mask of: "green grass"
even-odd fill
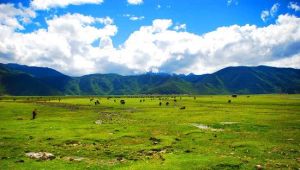
[[[49,102],[48,97],[37,98],[25,97],[16,97],[16,101],[12,101],[14,97],[2,97],[0,101],[0,169],[173,169],[254,169],[255,165],[261,165],[267,169],[300,169],[300,95],[251,95],[250,97],[242,96],[235,98],[228,96],[197,96],[196,100],[192,97],[184,96],[176,98],[177,103],[169,96],[164,96],[170,103],[169,107],[165,105],[166,100],[162,101],[163,105],[159,107],[159,98],[144,98],[145,102],[140,103],[140,98],[132,96],[108,99],[103,97],[94,97],[100,100],[101,104],[96,106],[86,97],[62,97],[61,103],[53,97]],[[33,160],[25,156],[25,152],[38,152],[41,151],[51,152],[57,157],[53,160],[43,161]],[[192,124],[203,124],[220,131],[197,128]],[[38,111],[37,119],[31,120],[31,112],[35,107]],[[69,160],[70,157],[80,157],[85,159],[77,162]],[[119,99],[125,99],[126,105],[120,105]],[[104,122],[100,125],[95,124],[96,119]],[[180,110],[181,106],[186,106],[186,110]],[[232,103],[227,103],[228,99],[232,99]],[[19,164],[20,159],[25,161]],[[227,122],[236,122],[231,124]]]

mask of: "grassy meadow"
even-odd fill
[[[254,169],[259,164],[265,169],[300,169],[300,95],[240,95],[236,98],[224,96],[176,96],[176,103],[173,96],[150,97],[126,96],[106,98],[108,97],[60,97],[62,101],[58,101],[57,97],[1,97],[0,104],[0,169],[116,169],[236,169]],[[41,161],[29,158],[24,154],[28,152],[39,152],[42,151],[53,153],[56,158],[52,160]],[[35,120],[31,120],[32,110],[37,108],[37,116]],[[121,99],[125,100],[125,105],[120,104]],[[99,99],[99,106],[93,103]],[[158,102],[162,102],[161,107]],[[165,102],[169,102],[168,107]]]

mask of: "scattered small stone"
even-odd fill
[[[160,151],[158,152],[160,153],[166,153],[167,151],[168,150],[164,149]]]
[[[103,123],[102,122],[101,120],[97,120],[96,122],[95,120],[95,124],[99,125]]]
[[[26,153],[26,156],[30,157],[31,159],[44,160],[51,160],[55,158],[55,157],[52,153],[44,152],[28,152],[30,153]]]
[[[261,165],[257,165],[254,167],[258,170],[262,170],[263,168],[263,166]]]
[[[86,158],[80,157],[69,157],[68,160],[71,161],[80,162]]]
[[[74,140],[69,140],[65,142],[66,145],[75,146],[81,145],[81,142]]]
[[[160,144],[159,143],[161,140],[154,137],[150,137],[149,140],[153,142],[154,145]]]
[[[118,157],[116,158],[117,160],[118,161],[122,162],[125,161],[125,158],[121,157]]]

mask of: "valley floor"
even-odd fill
[[[91,102],[91,97],[61,97],[60,101],[55,97],[0,97],[0,169],[173,169],[253,169],[261,167],[265,169],[300,169],[300,95],[240,95],[235,98],[228,96],[177,96],[175,102],[173,97],[169,96],[157,97],[145,97],[130,96],[118,98],[95,97]],[[48,152],[54,155],[56,159],[48,160],[41,160],[31,159],[25,155],[29,152]],[[33,109],[37,109],[37,116],[35,120],[31,120]],[[121,99],[125,100],[125,104],[120,104]],[[94,105],[98,99],[100,104]],[[169,102],[168,107],[165,102]]]

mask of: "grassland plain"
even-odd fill
[[[195,100],[193,96],[176,96],[176,103],[173,97],[169,96],[155,97],[120,96],[110,98],[93,96],[94,100],[90,101],[90,97],[62,97],[60,102],[54,97],[2,97],[0,101],[0,169],[173,169],[255,169],[255,165],[260,165],[266,169],[300,169],[300,95],[240,95],[236,98],[225,96],[197,96]],[[57,157],[53,160],[41,161],[28,158],[24,153],[44,151],[52,153]],[[31,112],[35,107],[38,111],[36,120],[31,120]],[[119,104],[121,99],[125,100],[125,105]],[[93,104],[97,100],[101,101],[99,105]],[[183,105],[187,108],[180,109]],[[163,103],[159,107],[159,102]],[[228,103],[229,98],[232,102]],[[170,103],[167,107],[166,102]]]

